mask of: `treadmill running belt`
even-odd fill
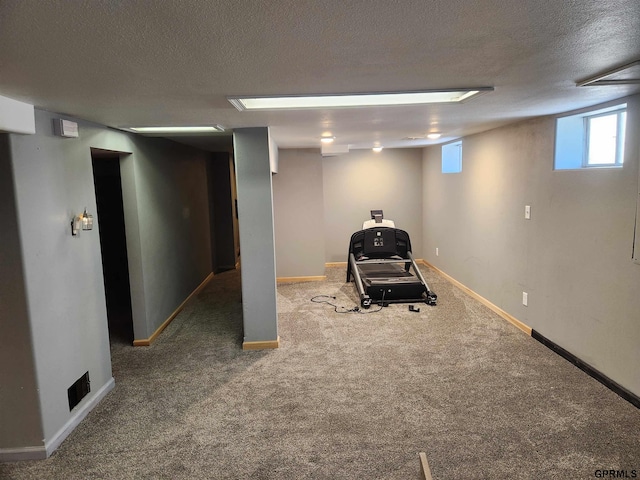
[[[373,299],[380,300],[384,299],[389,301],[421,298],[425,290],[424,286],[418,278],[403,268],[402,264],[369,264],[367,265],[358,265],[362,281],[368,295]]]

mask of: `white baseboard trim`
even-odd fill
[[[43,446],[35,446],[15,448],[0,448],[0,462],[7,462],[27,460],[42,460],[48,458],[62,443],[68,436],[81,422],[88,414],[115,386],[115,382],[112,376],[109,381],[98,390],[94,396],[78,409],[60,430],[49,440],[45,442]]]
[[[0,462],[9,462],[31,460],[43,460],[47,458],[47,454],[44,446],[39,447],[32,447],[10,448],[0,448]]]
[[[71,418],[67,422],[50,440],[45,443],[45,448],[47,453],[47,457],[51,455],[61,444],[66,438],[80,423],[88,414],[115,386],[115,381],[112,376],[107,383],[96,392],[96,395],[79,408]]]

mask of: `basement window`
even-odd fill
[[[442,173],[460,173],[462,170],[462,140],[447,144],[442,146]]]
[[[626,129],[626,103],[601,109],[588,111],[573,115],[558,118],[556,122],[555,169],[559,170],[589,168],[601,168],[622,167],[624,160],[624,148]]]

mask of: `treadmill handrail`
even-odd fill
[[[360,298],[362,306],[366,308],[371,304],[369,297],[366,292],[360,275],[354,255],[351,252],[349,255],[349,262],[352,267],[352,271],[355,281]]]
[[[429,292],[430,294],[430,290],[426,281],[423,276],[421,271],[420,270],[411,253],[412,252],[407,252],[411,262],[413,266],[417,276],[425,287],[427,288],[427,292]]]

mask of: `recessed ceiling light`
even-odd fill
[[[322,136],[321,138],[321,142],[326,144],[334,142],[335,138],[334,136]]]
[[[376,146],[372,148],[373,151],[377,153],[381,152],[383,149],[383,147],[381,146]]]
[[[129,127],[128,130],[138,133],[191,133],[214,132],[223,132],[224,128],[219,125],[212,125],[210,126],[176,126],[154,127]]]
[[[494,87],[478,87],[475,88],[415,91],[345,94],[325,94],[304,96],[300,95],[264,96],[228,97],[228,99],[239,111],[250,110],[306,109],[323,108],[340,108],[378,106],[411,105],[438,103],[459,103],[482,92],[492,91]]]
[[[427,136],[428,139],[435,140],[439,139],[441,137],[441,133],[437,133],[433,132],[435,133],[429,133]]]

